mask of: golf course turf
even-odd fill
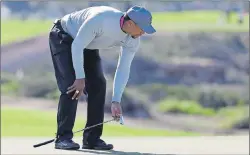
[[[54,136],[56,129],[56,112],[35,110],[28,110],[24,109],[12,108],[2,107],[1,112],[1,120],[2,126],[1,135],[4,137],[13,136],[17,137],[28,136]],[[189,132],[181,131],[173,131],[153,129],[137,128],[127,127],[125,123],[125,125],[121,125],[115,122],[111,122],[104,125],[104,131],[103,135],[106,136],[195,136],[199,134]],[[86,121],[80,118],[76,118],[76,122],[75,124],[74,131],[79,130],[84,128]],[[78,133],[74,136],[82,136],[82,133]]]
[[[222,12],[218,11],[185,11],[181,12],[153,12],[153,24],[155,28],[156,28],[158,32],[179,32],[183,31],[184,32],[189,31],[222,32],[249,32],[249,15],[244,16],[244,20],[245,22],[241,25],[237,24],[237,14],[232,14],[232,23],[228,24],[229,23],[219,23],[222,18]],[[26,20],[13,19],[11,20],[1,20],[1,43],[4,44],[11,43],[12,41],[16,41],[31,38],[29,37],[34,37],[38,35],[48,33],[52,26],[53,22],[52,20],[36,20],[32,19]]]

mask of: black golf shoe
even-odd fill
[[[112,150],[113,149],[113,145],[111,144],[106,144],[103,140],[99,139],[94,145],[90,145],[88,142],[84,141],[83,140],[83,144],[82,149],[87,149],[102,150]]]
[[[55,142],[55,149],[71,150],[77,150],[81,147],[80,146],[79,144],[74,142],[75,141],[69,140],[59,140]]]

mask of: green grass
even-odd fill
[[[224,108],[218,111],[217,116],[218,117],[222,118],[225,120],[221,123],[221,127],[227,128],[231,128],[233,126],[237,123],[242,121],[243,120],[247,118],[249,119],[249,105],[238,105],[240,106],[230,107]]]
[[[56,113],[52,112],[33,110],[27,110],[14,108],[10,108],[2,107],[1,112],[1,125],[2,127],[1,132],[1,136],[5,137],[8,136],[54,136],[56,128]],[[133,128],[116,124],[115,122],[110,122],[109,124],[105,124],[103,136],[195,136],[199,134],[189,132],[179,131],[158,130],[158,129]],[[85,120],[77,118],[75,124],[74,131],[84,128]],[[74,136],[83,136],[79,133]],[[126,124],[126,119],[125,122]]]
[[[39,35],[45,33],[49,32],[49,31],[52,26],[52,21],[48,20],[25,20],[27,21],[20,20],[16,19],[18,20],[5,20],[1,21],[1,44],[4,44],[11,43],[11,42],[25,39]]]
[[[191,22],[198,23],[205,23],[209,24],[214,23],[212,24],[217,23],[219,17],[221,16],[222,12],[218,11],[185,11],[181,12],[172,12],[160,13],[153,13],[153,22],[160,23],[160,22],[175,23],[187,23]],[[231,18],[233,23],[236,23],[237,19],[237,14],[232,14],[232,18]],[[245,16],[245,20],[248,22],[249,21],[248,16]]]
[[[18,91],[18,90],[20,87],[19,83],[16,81],[12,81],[7,83],[1,84],[1,93],[6,94],[11,94],[16,95]]]
[[[195,101],[189,100],[185,100],[171,99],[167,99],[159,102],[158,110],[162,112],[174,112],[193,115],[200,115],[209,116],[213,116],[215,115],[215,111],[213,109],[209,108],[205,108],[203,107]]]
[[[179,32],[180,31],[211,31],[234,32],[249,32],[249,15],[245,16],[245,24],[241,25],[236,24],[236,19],[237,15],[233,13],[232,20],[232,24],[226,24],[218,25],[218,20],[221,15],[221,12],[215,11],[186,11],[182,12],[178,12],[158,13],[153,13],[153,24],[157,30],[164,31],[171,31],[171,32],[175,31]],[[1,23],[1,43],[4,44],[10,43],[14,41],[25,39],[44,33],[47,33],[50,29],[52,25],[52,21],[48,20],[28,20],[24,21],[20,20],[2,20]]]
[[[156,28],[160,30],[171,31],[200,31],[231,32],[248,32],[249,30],[249,15],[245,16],[244,19],[245,23],[241,25],[237,25],[237,14],[232,14],[232,18],[231,19],[232,23],[228,24],[227,23],[223,24],[219,24],[220,16],[221,18],[222,13],[218,11],[185,11],[181,12],[155,13],[153,15],[153,24]]]

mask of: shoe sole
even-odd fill
[[[62,147],[55,147],[55,149],[68,150],[77,150],[81,148],[79,147],[72,147],[68,148]]]
[[[83,146],[82,149],[86,149],[97,150],[112,150],[114,148],[112,147],[114,146],[105,148],[101,147],[93,147],[87,146]]]

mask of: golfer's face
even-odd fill
[[[140,27],[135,24],[134,24],[133,28],[132,26],[131,34],[133,38],[137,38],[145,33]]]

